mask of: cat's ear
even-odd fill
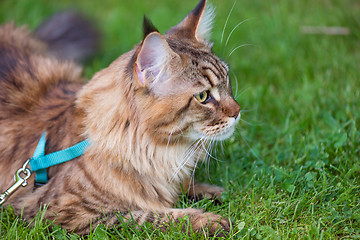
[[[159,32],[158,30],[153,24],[146,16],[147,15],[144,15],[143,22],[143,41],[147,36],[148,35],[153,32]]]
[[[203,41],[207,42],[210,41],[210,37],[213,23],[215,15],[213,6],[207,6],[207,0],[200,0],[197,6],[176,26],[171,28],[167,33],[170,34],[175,34],[189,38],[195,38],[199,41]]]
[[[138,51],[137,56],[135,63],[134,70],[139,81],[141,85],[147,86],[151,89],[153,89],[165,82],[170,78],[171,74],[169,68],[170,62],[179,57],[174,51],[172,51],[165,38],[158,32],[155,31],[148,34],[144,39]]]

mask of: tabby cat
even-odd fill
[[[213,15],[211,8],[206,8],[206,0],[201,0],[197,6],[178,24],[162,35],[146,20],[144,24],[144,39],[130,51],[122,55],[106,68],[100,71],[87,83],[83,77],[81,68],[72,61],[56,59],[49,49],[49,42],[23,28],[15,28],[12,23],[0,27],[0,190],[4,191],[12,183],[13,175],[33,154],[41,135],[47,131],[46,154],[67,148],[85,139],[91,143],[83,155],[71,161],[47,169],[49,183],[34,188],[34,173],[29,180],[29,186],[20,189],[6,201],[19,215],[22,210],[24,219],[33,219],[42,204],[47,204],[46,218],[68,230],[81,234],[87,234],[91,228],[103,222],[107,227],[119,223],[119,214],[123,219],[134,221],[139,224],[150,222],[159,227],[166,227],[167,222],[188,216],[193,229],[213,234],[219,231],[228,232],[230,227],[228,219],[216,214],[196,209],[173,209],[182,188],[188,191],[189,197],[220,197],[224,188],[198,183],[190,183],[190,177],[197,162],[205,153],[202,146],[210,140],[223,140],[231,136],[240,117],[240,107],[232,96],[227,65],[212,52],[209,37]]]

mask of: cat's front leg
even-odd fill
[[[160,228],[165,231],[172,223],[177,222],[182,218],[188,217],[192,228],[194,232],[198,232],[202,233],[206,236],[224,236],[228,234],[230,230],[230,224],[228,218],[209,212],[204,213],[202,209],[195,209],[191,208],[181,209],[176,209],[170,208],[154,212],[150,210],[141,210],[133,211],[127,214],[123,214],[122,217],[124,221],[132,221],[140,225],[144,224],[146,222],[150,222],[155,226]],[[120,223],[118,217],[113,215],[111,216],[116,217],[113,221],[106,216],[107,222],[114,223]]]
[[[189,180],[187,180],[186,182],[185,180],[183,187],[186,192],[189,199],[200,200],[204,198],[215,199],[215,200],[220,201],[222,193],[226,190],[222,187],[206,184],[205,183],[193,182]]]

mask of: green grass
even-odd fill
[[[216,160],[202,166],[196,172],[196,179],[224,186],[227,190],[223,197],[223,205],[216,205],[210,200],[193,203],[182,197],[177,207],[198,207],[230,217],[234,224],[230,238],[253,239],[360,239],[360,122],[360,3],[355,0],[307,0],[299,1],[277,0],[240,0],[236,5],[229,20],[221,47],[220,41],[222,29],[234,1],[212,1],[217,8],[217,17],[213,37],[215,44],[214,50],[228,62],[237,80],[233,79],[234,92],[237,92],[237,99],[243,110],[241,123],[236,134],[216,149]],[[75,3],[78,9],[96,20],[104,35],[103,47],[93,61],[87,63],[84,74],[89,77],[95,72],[106,66],[118,56],[129,49],[141,39],[142,15],[146,13],[162,33],[180,20],[197,2],[193,1],[167,1],[163,0],[141,1],[108,0],[93,2],[82,0]],[[0,211],[0,239],[77,239],[81,237],[57,227],[49,229],[50,223],[38,216],[33,227],[21,221],[7,208]],[[72,6],[74,1],[57,1],[3,0],[0,4],[0,22],[12,20],[19,24],[27,23],[32,29],[54,11]],[[181,224],[175,225],[164,233],[148,225],[137,228],[124,223],[122,228],[108,230],[99,225],[86,239],[174,239],[201,238],[201,235],[181,233]],[[339,26],[348,27],[352,33],[346,36],[306,35],[301,33],[300,26]],[[236,28],[224,50],[224,44],[230,32],[237,24],[246,19],[248,20]],[[252,44],[239,49],[229,56],[231,49],[242,44]]]

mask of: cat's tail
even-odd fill
[[[87,19],[85,17],[74,11],[67,11],[63,12],[60,12],[52,16],[41,24],[39,26],[34,32],[37,37],[48,45],[48,52],[55,57],[59,59],[68,59],[80,62],[85,60],[93,55],[98,50],[100,41],[100,35],[94,24]]]

